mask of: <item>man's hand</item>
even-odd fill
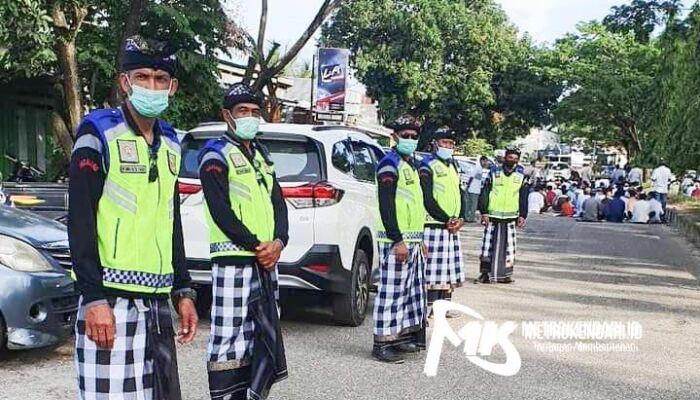
[[[447,227],[448,231],[452,234],[456,234],[463,227],[464,223],[464,221],[460,218],[461,219],[455,218],[453,218],[448,222]]]
[[[112,308],[107,304],[100,304],[87,307],[86,314],[85,313],[86,334],[89,339],[96,343],[98,347],[108,349],[112,348],[116,335],[116,328],[115,319]]]
[[[409,252],[407,247],[403,241],[399,242],[394,245],[394,252],[396,261],[401,262],[399,263],[404,263],[408,260]]]
[[[481,218],[481,224],[485,226],[487,226],[488,225],[490,220],[488,215],[482,215]]]
[[[281,255],[282,247],[278,240],[261,243],[256,249],[256,256],[258,261],[265,269],[269,270],[273,268],[277,263]]]
[[[422,253],[425,259],[427,259],[429,255],[429,251],[427,245],[424,243],[426,242],[421,242],[421,245],[420,243]]]
[[[179,329],[177,333],[178,342],[182,344],[188,344],[192,342],[197,331],[198,317],[195,305],[192,299],[183,297],[178,300],[177,308],[179,317]]]
[[[526,224],[526,222],[525,218],[521,217],[519,217],[517,221],[517,227],[520,228],[524,228]]]

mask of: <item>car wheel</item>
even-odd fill
[[[1,354],[6,350],[7,338],[7,328],[3,318],[1,314],[0,316],[0,354]]]
[[[349,293],[336,296],[333,300],[333,319],[339,323],[350,326],[358,326],[363,323],[368,308],[369,298],[369,284],[371,268],[367,254],[361,249],[357,249],[354,256],[353,264],[351,274],[351,283]]]

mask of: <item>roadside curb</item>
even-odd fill
[[[677,229],[692,243],[699,247],[700,247],[700,219],[689,214],[679,210],[674,207],[670,206],[667,208],[668,220],[668,224]]]

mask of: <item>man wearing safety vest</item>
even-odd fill
[[[502,165],[492,167],[487,178],[479,200],[479,208],[482,218],[482,223],[485,227],[482,241],[481,254],[481,274],[478,280],[483,283],[510,283],[514,281],[512,277],[516,250],[516,227],[524,228],[528,212],[528,195],[529,189],[523,167],[518,164],[520,157],[520,150],[515,147],[507,147]]]
[[[398,143],[380,162],[377,168],[377,176],[380,224],[378,229],[379,281],[374,310],[374,337],[373,356],[380,361],[397,364],[403,362],[403,353],[415,353],[425,348],[426,297],[424,283],[424,264],[425,248],[423,244],[423,232],[426,215],[423,203],[423,197],[418,174],[413,162],[413,154],[416,150],[420,125],[412,116],[403,116],[394,123],[392,138]]]
[[[277,263],[288,240],[287,208],[268,152],[256,139],[259,129],[262,99],[245,84],[234,84],[225,97],[222,114],[229,130],[220,138],[210,141],[200,153],[200,177],[206,202],[206,212],[210,233],[210,254],[212,261],[212,320],[208,351],[208,367],[210,394],[213,399],[229,399],[265,398],[272,384],[288,376],[278,317]]]
[[[96,110],[87,115],[79,126],[70,164],[69,219],[68,229],[76,287],[81,295],[77,317],[75,362],[81,399],[135,398],[152,400],[181,399],[174,339],[175,335],[168,301],[171,297],[180,317],[180,329],[177,335],[181,343],[191,343],[197,328],[197,316],[194,304],[195,297],[186,267],[179,208],[177,181],[180,163],[180,147],[174,129],[158,117],[167,107],[169,97],[175,94],[179,83],[175,78],[175,55],[165,44],[136,36],[126,39],[118,86],[127,99],[120,108]]]
[[[459,171],[453,156],[455,143],[453,131],[448,128],[440,128],[433,134],[433,153],[423,159],[419,171],[425,207],[428,215],[424,232],[424,238],[428,251],[426,269],[427,300],[429,311],[436,300],[450,300],[454,289],[461,286],[465,280],[459,231],[465,222],[460,217],[465,206],[461,189]]]

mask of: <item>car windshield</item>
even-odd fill
[[[320,155],[316,145],[310,140],[296,140],[270,139],[264,138],[259,141],[269,150],[271,159],[274,163],[276,175],[280,182],[318,182],[322,179]],[[199,153],[209,139],[197,138],[188,135],[182,142],[182,159],[180,176],[186,178],[198,178],[199,162]]]

